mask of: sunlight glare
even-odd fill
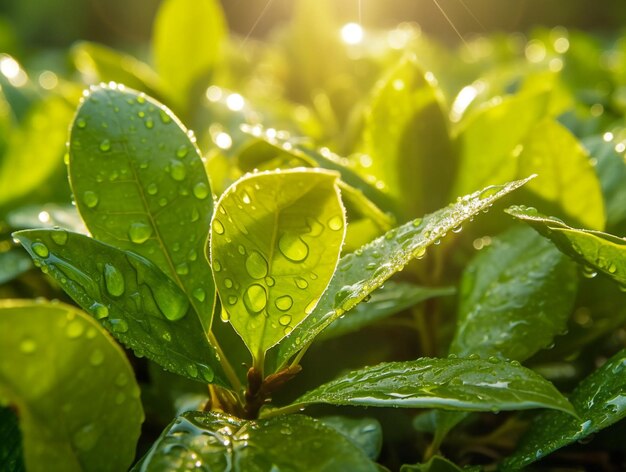
[[[351,22],[344,25],[341,30],[341,37],[343,41],[347,44],[354,45],[358,44],[362,42],[364,38],[364,32],[362,26],[356,23]]]

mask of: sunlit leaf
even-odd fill
[[[185,294],[174,283],[149,261],[135,254],[117,249],[85,236],[60,230],[29,230],[13,233],[43,270],[56,279],[64,290],[84,309],[95,318],[120,341],[140,356],[144,356],[158,363],[168,370],[201,382],[226,383],[223,379],[217,358]]]
[[[123,352],[94,320],[75,309],[67,305],[22,301],[5,301],[0,306],[0,348],[3,354],[0,358],[0,397],[16,407],[22,432],[25,464],[29,471],[48,471],[52,470],[81,471],[96,464],[103,471],[125,470],[133,461],[143,415],[139,390],[132,369]]]
[[[525,467],[558,449],[583,439],[619,421],[626,416],[626,350],[622,350],[608,361],[600,368],[580,383],[569,398],[571,402],[580,416],[579,418],[557,412],[546,412],[538,416],[514,454],[505,461],[502,470],[517,470]]]
[[[493,355],[523,361],[539,350],[552,344],[554,336],[564,331],[575,300],[578,276],[575,264],[548,241],[527,227],[515,227],[493,240],[493,244],[475,257],[466,268],[461,283],[459,313],[456,333],[450,352],[461,355],[476,353],[487,356]]]
[[[544,201],[550,203],[565,217],[574,219],[584,227],[596,230],[604,229],[605,222],[603,198],[599,181],[592,166],[587,152],[580,143],[565,127],[553,120],[549,119],[539,122],[531,132],[529,138],[523,143],[523,150],[519,156],[518,177],[535,173],[539,176],[525,188]]]
[[[436,297],[447,296],[454,294],[454,288],[436,288],[417,286],[409,283],[389,281],[382,287],[373,292],[367,303],[361,303],[331,324],[320,334],[318,339],[328,339],[344,335],[348,333],[357,331],[366,326],[403,311],[425,300]]]
[[[210,269],[203,254],[213,208],[211,190],[198,149],[184,127],[170,111],[155,101],[136,92],[113,86],[102,86],[92,90],[79,109],[71,129],[69,174],[78,209],[88,229],[95,238],[118,248],[135,252],[152,261],[184,290],[201,320],[206,332],[209,328],[214,306],[215,290]]]
[[[372,174],[386,184],[386,190],[398,203],[404,217],[414,217],[436,209],[446,203],[453,180],[456,156],[447,130],[447,117],[443,109],[441,94],[433,83],[429,82],[419,67],[415,56],[406,56],[376,88],[371,104],[365,113],[363,136],[364,151],[371,157],[370,166],[363,170]]]
[[[277,354],[277,366],[283,365],[296,353],[311,343],[315,337],[336,319],[354,307],[413,259],[423,257],[428,247],[434,244],[453,230],[458,231],[461,225],[489,207],[500,198],[525,184],[529,179],[509,183],[502,186],[493,186],[464,197],[460,197],[457,202],[436,212],[398,227],[352,253],[343,256],[327,289],[314,310],[290,335],[281,345]]]
[[[359,472],[378,472],[376,465],[370,461],[360,448],[339,432],[317,420],[301,415],[292,415],[256,421],[248,421],[217,413],[188,412],[176,419],[162,434],[147,454],[132,471],[136,472],[185,471],[195,468],[204,468],[217,471],[230,470],[234,472],[267,471],[341,470]]]
[[[597,231],[577,229],[570,227],[557,218],[542,215],[535,208],[515,206],[505,210],[511,215],[529,224],[542,235],[548,238],[563,252],[578,262],[587,266],[593,270],[600,271],[622,285],[626,285],[626,240],[613,235]]]
[[[220,297],[231,323],[244,340],[255,358],[261,358],[264,352],[283,338],[314,308],[334,272],[345,233],[345,217],[336,183],[338,175],[333,172],[303,168],[292,170],[252,174],[239,180],[221,196],[211,227],[210,258]]]
[[[64,150],[67,137],[67,131],[73,112],[69,104],[59,97],[49,97],[32,108],[21,127],[13,130],[10,134],[6,149],[6,153],[0,161],[0,207],[35,190],[50,178],[54,171],[62,167]]]
[[[538,408],[551,408],[573,414],[572,407],[553,385],[532,371],[514,363],[494,358],[488,360],[447,358],[439,359],[423,358],[414,361],[385,363],[351,372],[308,392],[293,402],[293,406],[304,406],[317,403],[341,405],[416,408],[439,408],[452,410],[481,411],[516,410]]]
[[[167,0],[162,2],[156,16],[153,35],[153,53],[157,71],[165,83],[175,102],[184,110],[189,104],[190,94],[198,81],[210,73],[217,62],[226,33],[226,25],[220,3],[215,0]]]

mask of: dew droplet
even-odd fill
[[[103,352],[99,349],[95,349],[91,354],[89,360],[90,364],[93,366],[98,366],[102,364],[104,360],[105,357]]]
[[[120,271],[112,265],[107,263],[104,267],[104,271],[105,285],[108,293],[113,296],[118,297],[124,293],[125,289],[124,277]]]
[[[242,201],[246,204],[250,204],[251,202],[251,198],[247,191],[243,191],[242,196]]]
[[[191,377],[194,378],[196,378],[198,374],[198,370],[195,364],[189,364],[186,369],[187,374]]]
[[[109,316],[109,311],[107,307],[106,306],[96,302],[90,307],[90,311],[93,312],[94,316],[99,320],[106,318]]]
[[[268,276],[264,278],[266,285],[269,287],[271,287],[275,285],[275,281],[273,277]]]
[[[187,263],[184,262],[177,265],[175,270],[178,275],[188,275],[189,273],[189,267]]]
[[[238,298],[239,297],[232,295],[228,297],[228,304],[233,305],[237,304]]]
[[[99,200],[98,196],[95,192],[91,191],[85,191],[83,195],[83,201],[88,208],[93,208],[97,206],[99,202]]]
[[[147,118],[144,123],[146,128],[151,129],[154,127],[154,122],[151,118]]]
[[[248,287],[244,296],[244,304],[246,308],[251,314],[255,314],[259,313],[266,307],[267,301],[267,294],[264,287],[258,284],[253,284]]]
[[[150,183],[147,188],[147,193],[150,195],[154,195],[158,193],[158,188],[157,184],[153,182],[154,183]]]
[[[268,264],[265,258],[257,251],[252,251],[246,259],[245,264],[246,269],[249,275],[254,279],[261,279],[265,277],[268,273]]]
[[[186,157],[189,151],[188,147],[185,145],[181,145],[178,149],[176,153],[176,155],[177,157],[182,159],[182,158]]]
[[[282,311],[288,311],[293,305],[293,301],[292,297],[288,295],[284,295],[284,296],[279,297],[275,300],[275,304],[278,309]]]
[[[301,289],[305,289],[308,288],[308,282],[304,279],[300,277],[296,277],[294,280],[297,287]]]
[[[279,318],[279,322],[282,326],[286,326],[290,324],[292,319],[291,315],[284,315]]]
[[[131,241],[136,244],[142,244],[148,240],[152,236],[153,230],[152,225],[145,223],[141,222],[137,222],[131,224],[129,228],[128,234]]]
[[[331,218],[330,218],[328,222],[328,226],[331,230],[336,231],[340,231],[343,227],[343,221],[341,217],[339,216],[335,216]]]
[[[225,284],[226,288],[230,288],[229,289],[233,287],[233,283],[231,279],[227,278],[224,281],[224,286]]]
[[[186,172],[185,167],[182,163],[177,161],[173,161],[171,164],[171,176],[174,180],[178,181],[182,181],[184,180],[186,176]]]
[[[68,338],[74,339],[80,337],[84,331],[84,327],[81,321],[77,320],[74,320],[69,322],[65,329],[65,333]]]
[[[111,329],[115,332],[120,333],[125,333],[127,332],[129,328],[128,324],[125,320],[121,319],[111,319],[110,321],[111,325]]]
[[[309,247],[299,236],[288,233],[284,233],[280,238],[278,244],[280,251],[284,257],[293,262],[301,262],[305,260],[309,253]]]
[[[99,148],[102,152],[106,152],[110,151],[111,147],[111,145],[110,140],[106,139],[105,139],[100,143]]]
[[[37,345],[36,343],[33,339],[29,338],[24,338],[21,342],[19,347],[21,352],[25,354],[30,354],[36,351],[37,349]]]
[[[187,313],[189,306],[189,300],[185,294],[177,290],[158,290],[154,292],[154,298],[159,309],[166,319],[173,321],[181,320]]]
[[[203,302],[204,301],[206,297],[206,293],[204,289],[200,288],[197,288],[193,290],[192,294],[194,298],[201,302]]]
[[[212,266],[213,270],[216,272],[220,272],[222,267],[221,268],[221,264],[218,260],[214,260]]]
[[[217,219],[214,219],[213,222],[212,227],[214,231],[218,234],[224,234],[224,227],[222,223]]]
[[[86,127],[86,122],[83,118],[79,118],[76,120],[76,124],[78,128],[83,129]]]
[[[193,193],[195,197],[201,200],[205,199],[209,194],[209,190],[208,186],[204,183],[200,182],[195,185],[193,189]]]
[[[159,110],[159,114],[161,121],[165,124],[169,124],[172,120],[171,118],[165,109],[161,109]]]
[[[43,258],[47,258],[49,255],[49,250],[47,246],[44,243],[40,242],[36,242],[31,245],[31,247],[34,253],[38,256]]]
[[[51,234],[51,239],[57,244],[61,246],[65,245],[66,244],[68,239],[68,232],[62,229],[57,229],[59,230],[54,230]]]

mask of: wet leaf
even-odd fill
[[[377,459],[382,448],[383,442],[383,433],[382,428],[379,422],[372,418],[353,418],[341,416],[329,416],[320,418],[320,421],[329,427],[336,430],[352,441],[352,443],[361,448],[368,457],[373,460]]]
[[[550,242],[527,227],[516,227],[493,239],[493,244],[478,254],[465,269],[461,282],[459,312],[456,334],[449,352],[464,356],[474,353],[486,356],[494,355],[522,361],[551,344],[555,336],[564,331],[575,301],[578,277],[576,266]]]
[[[210,258],[220,298],[233,326],[243,339],[255,358],[260,359],[265,351],[285,337],[315,306],[334,272],[345,233],[345,215],[336,183],[338,175],[333,172],[301,168],[292,170],[257,173],[240,179],[221,196],[211,225]]]
[[[174,100],[183,110],[189,105],[190,93],[197,82],[211,72],[219,58],[220,52],[226,36],[226,24],[220,3],[215,0],[167,0],[162,2],[155,18],[152,48],[157,71],[165,83]]]
[[[525,188],[525,189],[549,204],[554,205],[555,209],[565,217],[576,221],[586,228],[597,230],[604,230],[605,222],[603,196],[598,178],[590,162],[589,155],[578,140],[562,125],[551,119],[546,119],[537,124],[523,145],[523,150],[519,156],[518,177],[535,173],[539,176]]]
[[[207,338],[184,293],[153,264],[141,256],[114,248],[91,238],[61,230],[25,230],[14,234],[45,273],[55,278],[60,285],[79,305],[96,319],[124,345],[134,350],[136,354],[153,360],[168,370],[198,381],[208,383],[221,383],[225,385],[216,355]]]
[[[125,470],[133,460],[143,418],[139,388],[124,353],[95,321],[73,307],[57,303],[39,303],[27,301],[5,301],[0,304],[0,348],[3,354],[0,358],[0,395],[17,409],[22,434],[25,464],[29,471],[48,471],[52,470],[79,471],[96,464],[103,471]]]
[[[318,339],[329,339],[357,331],[366,326],[403,311],[421,302],[431,298],[452,295],[455,291],[453,287],[443,288],[435,288],[418,286],[403,282],[386,282],[384,286],[374,291],[367,303],[361,303],[331,324],[319,335]]]
[[[468,359],[446,358],[438,359],[422,358],[414,361],[385,363],[348,373],[309,392],[294,401],[293,406],[304,406],[317,403],[340,405],[414,408],[440,408],[449,410],[478,411],[518,410],[537,408],[551,408],[573,414],[573,408],[552,384],[535,373],[514,362],[508,362],[497,358],[483,359]]]
[[[377,468],[360,449],[341,433],[317,420],[301,415],[291,415],[256,421],[247,421],[217,413],[188,412],[176,419],[164,432],[140,463],[134,467],[133,472],[182,471],[203,467],[209,470],[231,470],[235,472],[262,471],[347,470],[357,472],[377,472]]]
[[[215,297],[215,290],[210,269],[203,256],[204,248],[213,209],[211,190],[198,149],[184,127],[171,112],[162,105],[142,94],[115,86],[102,86],[92,90],[78,110],[71,129],[69,175],[78,210],[94,238],[123,250],[129,250],[144,256],[155,264],[184,290],[200,319],[205,331],[210,327]]]
[[[442,94],[420,69],[415,56],[408,55],[381,82],[374,92],[371,104],[365,112],[363,136],[364,152],[370,156],[370,166],[365,168],[364,172],[370,173],[386,184],[385,190],[399,204],[404,217],[414,217],[436,209],[446,203],[454,176],[455,155],[447,127],[447,117],[444,111]]]
[[[401,271],[410,260],[424,256],[428,247],[443,238],[450,231],[454,230],[458,231],[461,225],[481,212],[487,210],[500,198],[525,184],[529,179],[509,183],[502,186],[493,186],[464,197],[460,197],[457,202],[436,212],[398,227],[352,253],[343,256],[327,289],[314,310],[290,335],[281,345],[277,353],[277,366],[283,365],[297,352],[311,343],[316,336],[335,320],[357,305],[395,273]]]
[[[513,455],[504,461],[503,470],[517,470],[525,467],[558,449],[583,439],[619,421],[626,416],[626,350],[623,350],[610,359],[599,369],[583,380],[570,396],[570,400],[581,418],[576,418],[557,412],[546,412],[538,416]]]
[[[596,231],[572,228],[557,218],[542,215],[534,208],[519,206],[513,206],[505,211],[511,215],[529,224],[542,235],[548,238],[563,252],[578,262],[589,267],[591,271],[599,271],[607,275],[621,285],[626,285],[626,240],[613,235]]]

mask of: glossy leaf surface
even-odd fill
[[[570,400],[581,418],[576,418],[557,412],[546,412],[537,417],[531,428],[523,438],[516,452],[504,462],[503,470],[518,470],[547,455],[560,448],[581,440],[619,421],[626,416],[626,350],[623,350],[610,359],[599,369],[583,380],[570,396]]]
[[[92,90],[78,110],[71,130],[70,143],[70,179],[78,209],[87,227],[95,238],[118,248],[135,252],[147,258],[155,264],[184,290],[201,320],[205,331],[210,327],[215,291],[210,269],[202,256],[213,209],[211,190],[198,149],[184,127],[170,111],[155,101],[136,92],[117,87],[102,86]]]
[[[548,238],[562,251],[578,262],[603,273],[622,285],[626,285],[626,241],[616,236],[596,231],[577,229],[570,227],[557,218],[542,215],[535,208],[515,206],[506,210],[509,214],[529,224],[542,235]]]
[[[548,119],[540,122],[532,131],[529,137],[524,143],[519,159],[518,176],[523,176],[535,173],[539,176],[525,188],[543,200],[555,206],[565,217],[572,218],[586,228],[597,230],[604,229],[605,222],[603,198],[599,180],[592,166],[587,152],[576,138],[562,125],[553,120]]]
[[[335,172],[304,169],[252,174],[239,180],[221,196],[211,225],[210,258],[220,298],[233,326],[241,336],[254,356],[260,356],[287,335],[315,306],[334,272],[345,233],[345,215],[336,183],[338,176]]]
[[[482,411],[515,410],[537,408],[549,408],[573,413],[572,407],[553,385],[532,371],[517,364],[497,359],[422,358],[414,361],[385,363],[351,372],[308,392],[295,401],[292,405],[322,404],[417,408],[439,408],[453,410]]]
[[[502,186],[493,186],[458,199],[456,203],[450,205],[421,219],[417,219],[392,230],[358,250],[342,257],[335,273],[327,289],[313,312],[297,327],[280,347],[278,354],[278,365],[284,364],[294,354],[312,342],[316,336],[336,319],[353,308],[395,273],[402,270],[410,260],[424,256],[427,248],[445,236],[448,232],[459,228],[464,223],[489,207],[500,198],[525,184],[529,179],[509,183]]]
[[[153,35],[153,53],[157,71],[167,86],[175,102],[185,108],[188,104],[189,94],[197,81],[207,75],[211,71],[218,59],[226,31],[226,25],[220,3],[215,0],[166,0],[160,6],[155,21]]]
[[[318,421],[302,415],[291,415],[256,421],[247,421],[217,413],[188,412],[176,419],[164,432],[141,462],[134,468],[134,472],[187,471],[194,467],[217,471],[230,470],[234,472],[291,471],[334,471],[377,472],[377,468],[360,449],[342,434]]]
[[[417,286],[409,283],[387,281],[385,285],[373,292],[367,303],[361,303],[341,317],[332,322],[320,335],[318,339],[329,339],[357,331],[366,326],[403,311],[421,302],[431,298],[451,295],[455,292],[454,288],[436,288]]]
[[[60,230],[30,230],[18,232],[14,234],[35,260],[35,264],[59,282],[61,286],[80,306],[95,318],[121,342],[137,354],[155,361],[168,370],[201,382],[224,383],[216,356],[198,319],[194,315],[186,296],[174,283],[149,261],[138,255],[117,249],[85,236]]]
[[[353,418],[341,416],[329,416],[320,418],[320,421],[329,427],[336,430],[352,441],[355,445],[362,449],[365,454],[372,460],[376,460],[380,454],[383,443],[383,433],[382,428],[379,422],[372,418]]]
[[[552,344],[554,336],[564,331],[575,300],[578,276],[575,264],[558,250],[552,243],[526,227],[515,227],[493,240],[493,244],[479,253],[466,268],[461,281],[459,313],[456,333],[450,352],[463,356],[475,353],[486,356],[492,355],[523,361],[539,350]]]
[[[133,459],[143,417],[139,388],[124,353],[95,321],[81,312],[67,305],[24,301],[4,301],[0,306],[0,347],[3,354],[0,358],[0,397],[17,408],[24,445],[25,464],[29,471],[48,471],[52,470],[81,471],[96,464],[101,471],[116,471],[126,469]]]

